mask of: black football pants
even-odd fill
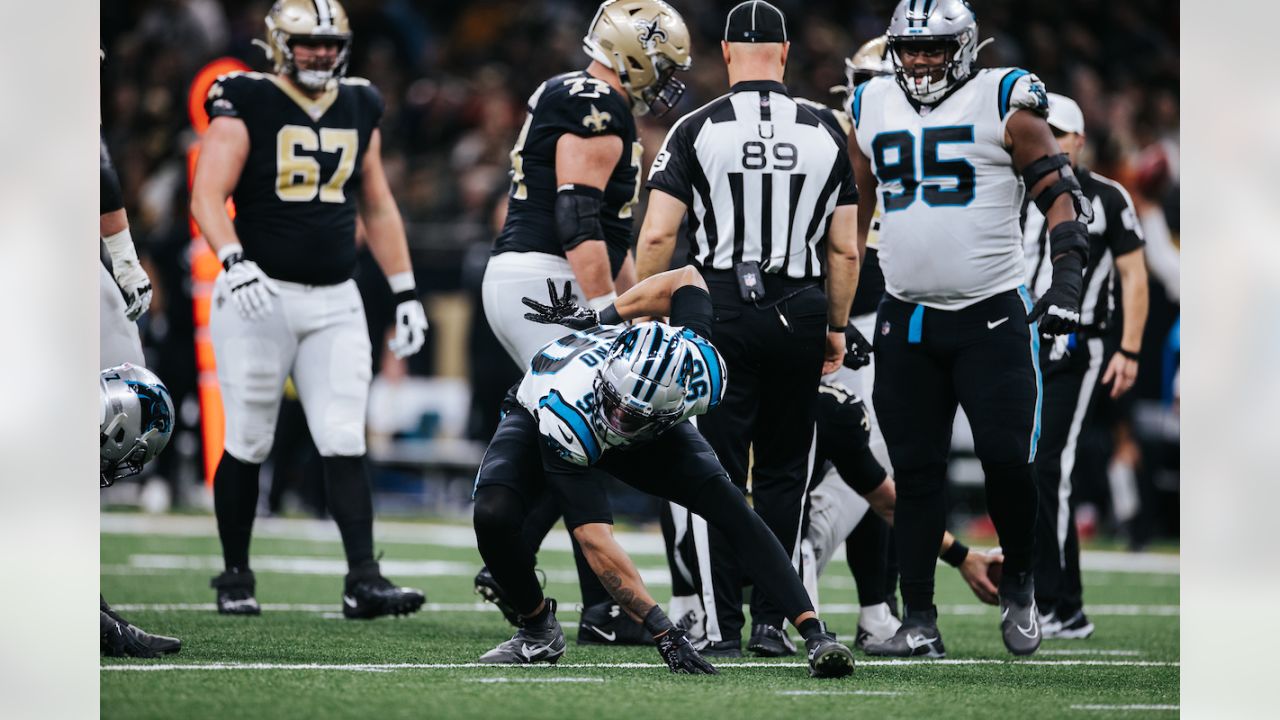
[[[873,400],[894,470],[897,487],[895,531],[904,603],[909,610],[926,610],[933,605],[934,569],[946,523],[945,481],[956,407],[963,407],[972,428],[976,453],[984,468],[987,505],[1005,554],[1005,578],[1031,571],[1036,507],[1036,491],[1032,464],[1040,431],[1041,388],[1038,327],[1025,323],[1031,302],[1023,289],[1003,292],[956,311],[940,310],[902,301],[886,294],[880,305],[875,335],[876,371]]]

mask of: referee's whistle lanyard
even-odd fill
[[[815,288],[820,288],[820,285],[816,284],[806,285],[793,290],[785,294],[778,299],[763,303],[757,300],[751,303],[758,309],[765,310],[772,308],[774,309],[783,328],[789,333],[794,333],[794,330],[782,309],[782,304],[788,300],[797,296],[802,293]]]

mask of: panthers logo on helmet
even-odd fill
[[[640,32],[637,37],[642,46],[648,51],[652,51],[658,42],[664,42],[668,41],[668,36],[666,31],[661,26],[661,22],[662,16],[658,15],[651,20],[640,18],[635,21],[634,25]]]

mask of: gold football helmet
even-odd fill
[[[845,72],[846,82],[845,91],[851,94],[856,87],[876,76],[893,74],[893,67],[887,53],[888,47],[887,36],[880,36],[865,43],[849,58],[845,59]]]
[[[254,44],[262,47],[273,64],[275,74],[292,76],[302,87],[311,90],[323,90],[332,79],[345,75],[352,35],[346,12],[338,0],[276,0],[265,19],[267,41],[253,40]],[[296,67],[291,43],[301,40],[340,42],[341,48],[333,67],[327,70],[303,70]]]
[[[664,114],[677,103],[684,91],[684,84],[673,76],[677,70],[686,71],[691,65],[689,30],[680,14],[665,2],[658,0],[606,0],[599,7],[583,41],[585,54],[616,71],[632,102],[633,112],[639,116],[652,111],[656,115]]]

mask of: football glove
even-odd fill
[[[149,308],[152,297],[152,284],[139,261],[128,228],[116,234],[103,238],[112,262],[112,272],[115,281],[123,293],[127,305],[125,313],[128,320],[134,321]]]
[[[398,303],[396,310],[395,336],[388,343],[389,348],[400,360],[416,353],[422,348],[429,325],[423,306],[412,291],[397,294]]]
[[[871,364],[873,347],[853,324],[848,324],[845,330],[846,344],[846,352],[843,362],[844,366],[852,370],[857,370]]]
[[[273,297],[279,294],[278,287],[259,267],[255,262],[244,259],[243,254],[236,252],[227,256],[223,262],[224,269],[231,295],[241,316],[252,321],[262,320],[274,311]]]
[[[1028,316],[1027,324],[1039,321],[1039,331],[1047,336],[1068,334],[1078,329],[1080,320],[1080,302],[1083,284],[1082,263],[1078,255],[1070,252],[1054,263],[1051,285],[1034,306]]]
[[[692,645],[684,629],[673,627],[656,640],[659,652],[673,673],[696,674],[719,674],[717,669],[702,657]]]
[[[550,305],[545,305],[527,297],[522,298],[522,302],[534,312],[525,313],[524,317],[531,321],[544,324],[558,324],[576,330],[587,330],[600,324],[598,313],[594,310],[577,304],[573,295],[570,281],[565,281],[563,295],[557,295],[555,282],[548,277],[547,282]]]

